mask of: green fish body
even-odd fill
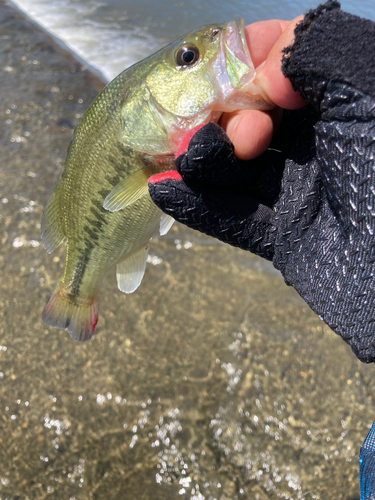
[[[180,143],[193,129],[211,121],[217,121],[221,113],[244,108],[266,109],[265,102],[249,94],[255,73],[244,37],[242,20],[235,20],[225,24],[205,26],[185,36],[123,72],[106,86],[87,111],[76,129],[68,151],[64,172],[44,211],[42,219],[42,242],[49,254],[66,239],[66,260],[64,272],[43,311],[42,318],[45,323],[58,328],[66,328],[74,340],[87,341],[94,333],[99,311],[98,290],[103,274],[116,263],[118,288],[125,293],[133,292],[141,282],[146,266],[148,242],[157,233],[165,234],[174,222],[154,205],[148,193],[147,180],[151,175],[174,169],[173,159]]]

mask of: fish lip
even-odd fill
[[[250,70],[254,70],[254,66],[249,50],[246,40],[244,28],[244,18],[236,18],[226,24],[223,35],[224,40],[227,45],[234,54],[244,63],[248,66]],[[251,79],[253,79],[253,75]]]
[[[244,20],[241,18],[236,18],[222,26],[223,28],[221,42],[221,58],[226,52],[238,59],[240,68],[242,62],[241,74],[234,75],[234,82],[228,72],[228,67],[225,62],[222,67],[226,66],[227,72],[223,71],[221,75],[221,85],[224,107],[222,111],[229,112],[241,109],[257,109],[268,110],[274,107],[262,90],[255,82],[256,73],[254,65],[246,39],[244,27]],[[232,71],[237,69],[232,67]],[[243,67],[247,68],[246,72]],[[223,76],[225,72],[227,76]]]
[[[250,53],[247,43],[244,28],[244,19],[242,18],[235,18],[234,21],[236,22],[238,31],[240,37],[242,48],[243,51],[246,58],[250,64],[249,65],[252,69],[254,66]]]

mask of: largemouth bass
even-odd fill
[[[42,313],[42,320],[49,325],[64,329],[76,340],[85,341],[92,337],[97,323],[99,307],[98,288],[103,275],[113,264],[117,264],[117,284],[122,292],[131,293],[139,286],[145,271],[148,244],[151,237],[158,232],[165,235],[173,221],[154,205],[148,193],[147,180],[151,175],[174,169],[173,159],[179,145],[187,135],[203,124],[218,120],[221,114],[243,108],[266,109],[268,105],[257,96],[252,83],[255,73],[246,42],[241,18],[225,24],[204,26],[188,34],[123,72],[107,85],[87,111],[76,129],[68,150],[65,168],[60,181],[45,208],[42,219],[42,243],[49,254],[66,239],[66,259],[64,271]]]

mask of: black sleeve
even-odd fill
[[[286,162],[281,195],[277,207],[279,231],[274,263],[282,272],[287,283],[293,285],[310,306],[334,330],[340,334],[362,361],[375,361],[375,141],[375,23],[341,11],[337,2],[330,1],[307,14],[304,20],[297,26],[294,44],[284,50],[283,71],[298,91],[320,115],[315,125],[314,158],[310,165],[306,163],[302,174],[297,165]],[[305,215],[314,204],[319,204],[313,217],[306,221]],[[320,196],[313,195],[320,189]]]
[[[310,101],[321,98],[326,83],[330,81],[346,84],[353,88],[358,90],[371,97],[375,98],[375,53],[374,49],[375,31],[375,22],[341,11],[339,2],[331,0],[308,12],[303,21],[295,28],[295,39],[292,45],[284,49],[283,68],[284,75],[290,79],[295,90]],[[308,82],[305,89],[306,80],[316,81],[316,86],[313,90]]]

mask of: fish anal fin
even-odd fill
[[[52,293],[49,300],[45,306],[42,313],[42,319],[45,324],[58,328],[63,329],[67,328],[70,335],[74,340],[81,341],[87,341],[92,337],[98,320],[99,310],[99,305],[98,294],[92,297],[82,299],[78,297],[73,300],[70,298],[68,293],[59,283]]]
[[[110,212],[115,212],[123,209],[140,199],[148,193],[148,179],[153,173],[152,169],[146,167],[136,171],[117,184],[110,192],[104,200],[103,207]]]
[[[57,187],[51,196],[44,209],[41,222],[41,237],[43,245],[47,252],[51,253],[61,244],[65,237],[62,227],[60,213],[60,208],[58,188]]]
[[[168,232],[172,226],[175,220],[170,216],[166,214],[162,214],[161,216],[160,223],[160,235],[162,236],[168,233]]]
[[[148,247],[145,246],[117,264],[117,270],[116,274],[118,287],[123,293],[132,293],[137,289],[141,282],[145,272],[148,251]]]

